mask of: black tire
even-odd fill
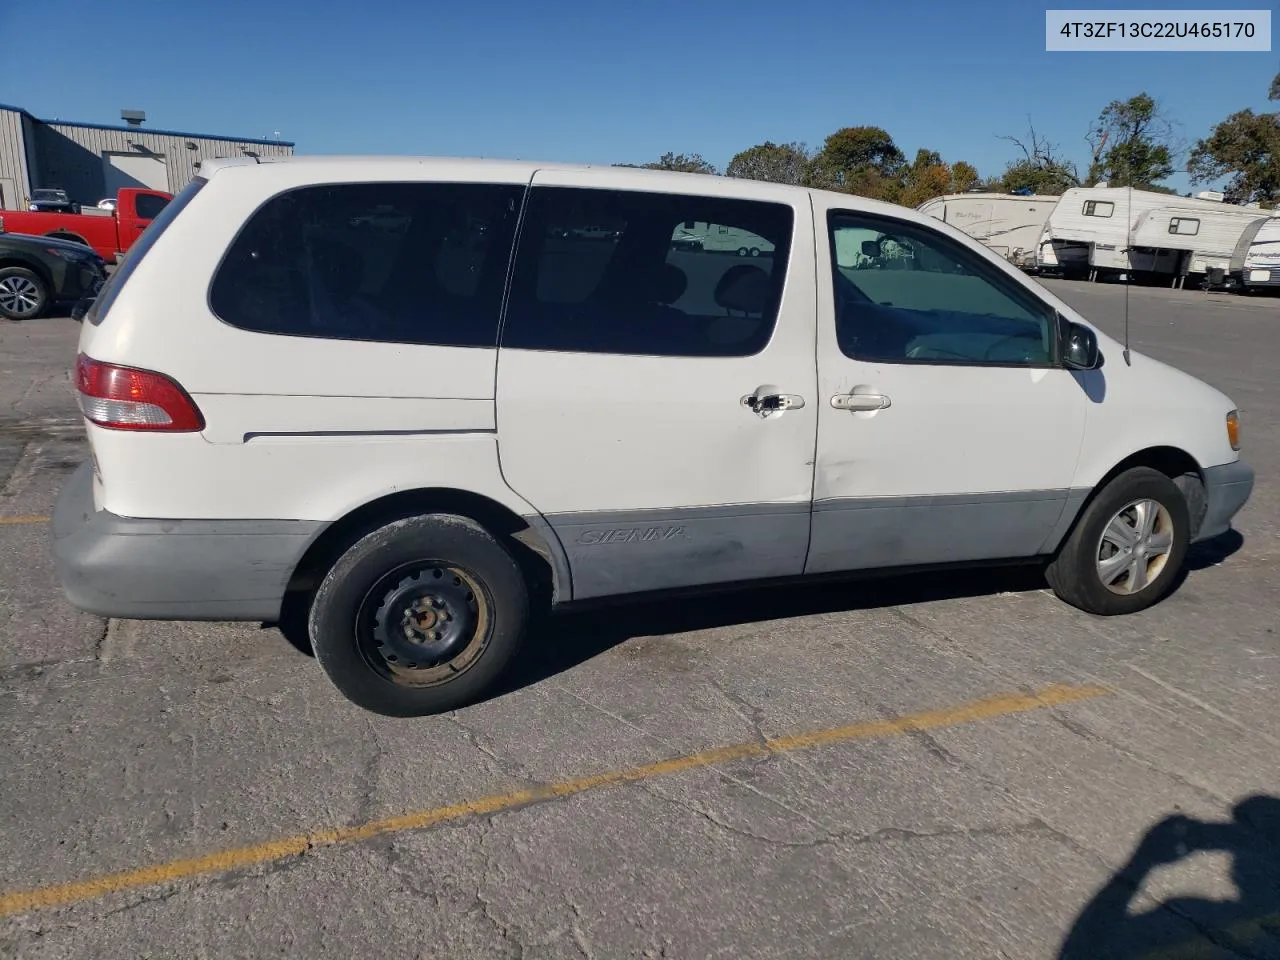
[[[0,268],[0,288],[7,280],[16,285],[21,285],[22,290],[34,290],[35,304],[33,308],[22,310],[12,308],[12,304],[28,302],[24,299],[20,300],[16,297],[17,290],[13,292],[11,306],[6,306],[6,301],[11,299],[4,290],[0,289],[0,317],[15,321],[36,319],[44,314],[50,303],[49,291],[46,282],[36,273],[24,267],[11,266]]]
[[[1114,478],[1095,496],[1046,570],[1046,577],[1057,596],[1069,604],[1090,613],[1103,616],[1123,615],[1146,609],[1163,599],[1172,588],[1184,563],[1189,543],[1190,513],[1184,495],[1169,477],[1152,468],[1136,467],[1125,471]],[[1167,524],[1172,546],[1162,562],[1158,557],[1144,565],[1143,574],[1150,577],[1146,585],[1132,593],[1116,592],[1105,584],[1097,566],[1107,545],[1101,541],[1108,524],[1128,505],[1141,500],[1150,500],[1164,508],[1165,516],[1157,518],[1161,528]],[[1131,574],[1125,572],[1114,582],[1123,589]]]
[[[740,257],[746,257],[750,254],[748,248],[744,246],[738,249],[737,254]]]
[[[514,556],[479,524],[462,516],[435,514],[396,520],[357,541],[333,564],[316,591],[308,616],[308,629],[314,654],[334,686],[353,703],[380,715],[400,717],[428,715],[454,709],[474,701],[494,684],[520,647],[526,633],[530,608],[528,587]],[[423,662],[411,663],[408,658],[419,656]]]

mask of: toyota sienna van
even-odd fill
[[[346,698],[371,711],[404,717],[452,709],[489,691],[520,646],[539,607],[644,593],[876,570],[1009,561],[1038,562],[1059,598],[1096,616],[1135,613],[1170,592],[1190,544],[1222,533],[1251,494],[1254,473],[1241,459],[1236,405],[1213,387],[1107,338],[1052,293],[958,230],[916,211],[839,193],[694,174],[464,159],[293,158],[212,160],[155,220],[85,315],[75,376],[91,456],[59,495],[53,545],[65,594],[78,608],[109,618],[304,622],[319,664]]]

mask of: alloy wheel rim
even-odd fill
[[[0,279],[0,307],[13,314],[27,316],[34,314],[40,303],[40,293],[36,284],[27,278],[18,276],[11,276]]]
[[[1095,555],[1096,572],[1101,582],[1110,592],[1120,595],[1134,595],[1148,588],[1164,572],[1173,550],[1174,540],[1174,523],[1169,510],[1157,501],[1145,498],[1129,502],[1114,514],[1103,529]]]

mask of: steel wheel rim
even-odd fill
[[[0,307],[13,314],[24,316],[33,315],[40,305],[40,292],[36,283],[25,277],[11,276],[0,279]]]
[[[459,566],[442,561],[425,561],[399,567],[377,580],[365,594],[357,615],[356,640],[361,656],[369,666],[389,682],[408,687],[429,687],[450,681],[470,668],[488,646],[492,620],[492,598],[477,576]]]
[[[1110,592],[1125,596],[1135,595],[1148,588],[1165,570],[1173,550],[1175,529],[1172,516],[1168,509],[1158,502],[1149,498],[1141,498],[1130,502],[1115,513],[1104,527],[1095,552],[1095,569],[1101,582]]]

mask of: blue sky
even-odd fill
[[[436,154],[595,162],[645,162],[667,151],[699,153],[721,168],[737,150],[768,139],[816,144],[840,126],[874,124],[886,128],[909,156],[922,145],[975,164],[983,174],[998,173],[1017,150],[997,135],[1024,133],[1029,113],[1042,133],[1078,159],[1084,156],[1083,134],[1106,102],[1145,90],[1161,101],[1189,143],[1234,109],[1269,109],[1266,88],[1280,68],[1280,53],[1046,53],[1043,5],[1014,0],[866,3],[817,0],[711,2],[656,0],[641,4],[567,0],[451,3],[374,0],[339,5],[299,0],[226,0],[203,4],[163,0],[60,0],[50,22],[50,0],[0,0],[0,99],[43,117],[118,124],[120,108],[144,109],[152,127],[296,141],[298,152]],[[1056,7],[1125,8],[1131,4],[1052,4]],[[78,39],[73,47],[53,40],[70,27]],[[1186,190],[1185,175],[1170,182]]]

